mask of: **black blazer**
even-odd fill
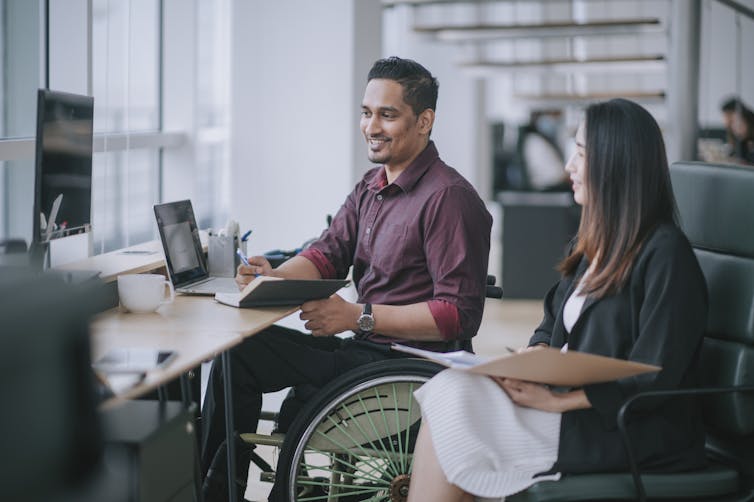
[[[563,306],[589,264],[583,259],[574,276],[564,277],[546,294],[544,319],[530,341],[531,345],[542,342],[560,348],[567,342],[570,349],[662,366],[662,371],[607,383],[588,385],[583,388],[593,408],[566,412],[562,416],[558,457],[552,471],[568,473],[601,472],[628,469],[625,451],[617,430],[616,414],[623,401],[638,391],[681,388],[695,385],[699,353],[707,318],[707,294],[705,281],[689,241],[675,225],[660,225],[647,240],[633,266],[629,280],[619,293],[599,300],[587,297],[579,317],[570,334],[566,332],[563,322]],[[637,460],[644,471],[671,471],[693,469],[704,465],[704,432],[700,414],[694,402],[681,399],[656,401],[637,408],[641,411],[629,424],[628,428]]]

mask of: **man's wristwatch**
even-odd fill
[[[356,322],[361,333],[367,334],[373,332],[375,324],[375,320],[372,311],[372,305],[369,303],[365,303],[362,313]]]

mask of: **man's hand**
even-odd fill
[[[361,307],[357,304],[347,302],[337,294],[326,299],[307,302],[302,305],[301,310],[300,319],[307,321],[305,327],[315,336],[331,336],[335,334],[349,330],[356,329],[356,322],[361,312]]]
[[[237,274],[235,279],[240,291],[244,288],[258,275],[272,275],[272,267],[268,260],[261,256],[255,256],[248,259],[249,265],[240,264],[237,270]]]

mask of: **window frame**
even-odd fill
[[[93,153],[113,153],[144,149],[154,151],[158,157],[159,202],[166,199],[166,187],[176,183],[185,194],[189,187],[183,180],[192,178],[188,171],[194,158],[192,142],[192,121],[180,123],[180,117],[191,116],[196,105],[195,100],[171,101],[169,105],[175,110],[167,110],[168,116],[177,116],[178,120],[171,120],[167,131],[165,119],[166,109],[165,90],[168,85],[174,85],[185,77],[172,78],[166,84],[166,32],[178,35],[178,39],[171,41],[169,58],[184,61],[192,57],[194,17],[182,22],[183,16],[166,16],[167,8],[174,12],[179,9],[185,14],[186,2],[173,0],[156,0],[158,5],[158,62],[158,130],[99,133],[94,134]],[[40,0],[40,58],[39,86],[92,95],[92,0],[73,0],[67,3],[63,12],[59,4],[50,4],[49,0]],[[0,164],[10,161],[33,161],[24,163],[22,169],[34,169],[35,147],[35,136],[13,137],[0,137]],[[55,59],[52,68],[50,59],[56,57],[71,64],[77,69],[63,78],[55,78]],[[59,39],[74,32],[78,38],[72,45],[71,53],[66,53],[67,48],[60,49],[61,44],[49,43],[49,39]],[[0,177],[0,189],[3,195],[2,204],[10,204],[8,176],[7,166]],[[7,235],[11,228],[9,211],[3,211],[3,219],[0,223],[1,235]],[[189,81],[185,86],[195,89],[196,83]],[[72,18],[79,22],[78,26],[70,26]],[[90,233],[89,255],[93,252]],[[19,237],[31,238],[30,228],[27,234]],[[75,72],[85,68],[85,75]],[[170,166],[166,175],[165,165]],[[60,13],[60,19],[55,18]]]

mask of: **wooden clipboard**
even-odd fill
[[[554,348],[544,347],[518,353],[513,353],[494,358],[486,358],[462,351],[447,353],[438,353],[395,344],[392,349],[409,353],[435,361],[446,366],[460,369],[478,374],[510,378],[558,386],[577,387],[587,384],[611,381],[646,373],[660,371],[660,367],[652,365],[575,351],[562,352]]]

